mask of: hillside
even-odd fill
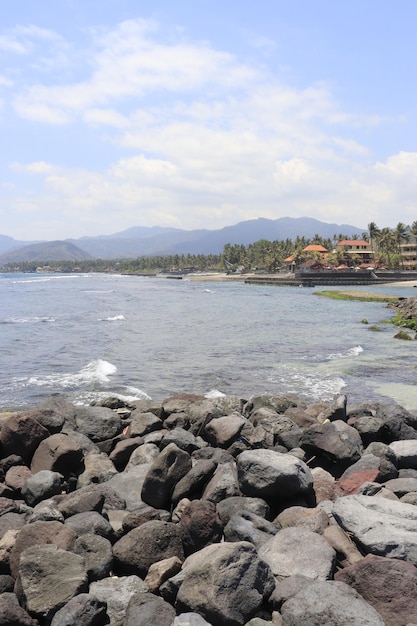
[[[50,261],[73,261],[88,260],[93,258],[87,253],[68,241],[54,241],[28,245],[11,251],[0,256],[0,266],[10,263],[25,261],[35,261],[40,263],[44,263]]]
[[[247,245],[261,239],[272,240],[295,240],[297,236],[311,238],[317,234],[322,237],[332,239],[335,235],[344,234],[348,236],[357,235],[361,236],[364,230],[350,225],[328,224],[312,218],[294,218],[287,217],[274,220],[260,218],[243,222],[217,230],[185,230],[173,228],[153,227],[134,227],[108,236],[86,237],[61,241],[23,244],[0,234],[0,253],[2,242],[8,248],[7,252],[0,255],[0,266],[10,262],[27,261],[74,260],[132,258],[173,254],[220,254],[227,243]]]

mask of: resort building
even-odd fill
[[[406,270],[413,270],[417,269],[417,241],[410,241],[400,244],[401,261],[402,268]]]
[[[364,240],[351,240],[345,239],[340,241],[336,245],[336,250],[343,250],[348,257],[351,256],[356,258],[359,262],[358,264],[370,264],[374,262],[374,255],[371,243]]]

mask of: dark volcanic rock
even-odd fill
[[[145,577],[150,565],[165,558],[176,556],[182,561],[184,557],[184,553],[180,530],[176,524],[155,520],[147,522],[132,530],[113,545],[114,565],[114,570],[120,574],[135,574],[141,577]]]
[[[152,624],[158,624],[158,626],[171,626],[176,615],[175,609],[161,598],[150,593],[137,593],[130,599],[123,624],[123,626],[148,626]]]
[[[222,536],[223,526],[217,512],[216,505],[208,500],[194,500],[185,506],[180,519],[179,526],[182,533],[184,552],[186,556],[199,550],[209,544],[220,542]]]
[[[81,593],[74,597],[57,612],[52,619],[51,626],[104,626],[107,620],[106,609],[107,605],[105,602],[92,598],[88,593]]]
[[[24,414],[15,414],[8,418],[6,422],[2,424],[0,435],[1,452],[3,457],[14,454],[19,456],[26,462],[30,463],[33,454],[41,441],[50,435],[49,431],[36,420],[29,416]]]
[[[48,470],[58,472],[67,477],[71,473],[77,475],[82,472],[81,462],[83,455],[82,449],[79,443],[70,436],[59,433],[48,437],[41,442],[33,456],[31,466],[31,470],[34,474],[42,470]]]
[[[169,508],[171,501],[172,492],[175,486],[184,475],[192,468],[191,458],[189,454],[182,450],[172,443],[162,450],[149,469],[143,484],[141,493],[143,501],[156,508]]]

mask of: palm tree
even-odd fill
[[[403,267],[403,259],[401,251],[401,243],[408,241],[410,234],[410,230],[408,226],[401,222],[399,222],[396,227],[394,231],[396,241],[397,245],[397,249],[402,269]]]
[[[371,246],[372,254],[372,255],[375,260],[375,248],[374,243],[377,242],[380,236],[381,232],[375,222],[370,222],[368,225],[368,229]]]

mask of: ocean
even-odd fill
[[[50,395],[60,393],[76,404],[88,404],[114,394],[128,401],[148,397],[159,401],[178,392],[212,395],[237,395],[246,399],[259,394],[295,394],[310,402],[331,400],[342,392],[348,396],[348,405],[371,401],[396,401],[411,410],[417,409],[416,362],[416,342],[393,339],[397,328],[386,322],[394,313],[386,304],[334,300],[314,295],[319,288],[282,287],[250,285],[237,281],[204,282],[103,274],[0,274],[0,410],[22,409],[34,406]],[[355,290],[377,291],[405,297],[417,295],[412,287],[354,287]],[[379,332],[370,329],[374,324],[380,328]]]

